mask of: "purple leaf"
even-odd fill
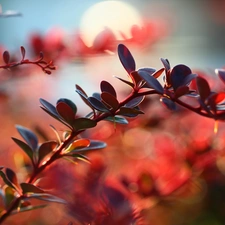
[[[146,81],[146,85],[147,84],[149,88],[151,88],[155,90],[161,94],[163,94],[164,90],[162,86],[159,82],[155,77],[151,76],[146,72],[145,71],[142,71],[138,72],[141,78]]]
[[[129,75],[132,71],[135,71],[136,67],[134,59],[132,55],[126,46],[122,44],[119,44],[118,47],[118,55],[121,62],[123,66]]]
[[[102,81],[100,85],[101,90],[102,92],[106,92],[110,94],[116,98],[117,96],[116,92],[114,88],[110,83],[106,81]]]
[[[114,77],[127,84],[133,88],[134,86],[134,84],[128,81],[116,76],[114,76]]]
[[[168,60],[168,59],[161,58],[161,62],[162,62],[164,66],[166,71],[169,71],[170,69],[170,64]]]
[[[170,77],[172,86],[174,89],[175,91],[179,86],[183,86],[184,85],[184,81],[186,77],[192,73],[191,69],[185,65],[180,64],[180,65],[175,66],[172,70],[170,74]],[[188,80],[185,82],[187,83],[190,81]],[[191,80],[194,78],[190,77]]]
[[[144,100],[145,96],[139,96],[135,98],[134,98],[127,103],[126,102],[125,107],[129,108],[133,108],[137,106]]]
[[[88,97],[88,100],[92,107],[101,112],[109,112],[109,111],[103,103],[97,99],[93,97]]]
[[[225,70],[223,69],[217,69],[216,72],[221,80],[222,80],[225,85]]]
[[[6,168],[6,172],[5,173],[7,178],[11,183],[17,187],[19,187],[17,177],[14,171],[8,168]]]
[[[34,152],[37,148],[38,144],[38,140],[36,135],[30,130],[22,126],[18,125],[16,125],[16,127],[21,136],[23,137],[26,142],[32,149]]]
[[[170,110],[176,110],[177,108],[175,103],[171,100],[165,97],[161,97],[160,100],[163,104],[165,107],[166,105],[166,109],[167,108]]]
[[[26,144],[26,143],[16,138],[12,138],[15,143],[28,155],[31,160],[32,162],[33,160],[33,151],[30,146]]]

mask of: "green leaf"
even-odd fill
[[[104,120],[116,123],[123,124],[128,124],[127,118],[126,120],[124,117],[117,116],[113,117],[110,116],[104,119]]]
[[[33,163],[33,151],[29,145],[22,141],[16,138],[12,137],[13,141],[27,154],[32,161]]]
[[[45,192],[41,189],[32,184],[28,183],[21,183],[20,185],[22,189],[23,193],[23,194],[30,193],[43,193]]]
[[[73,124],[73,127],[76,131],[83,130],[94,127],[97,125],[97,122],[93,120],[86,118],[79,118],[75,119],[75,120]]]

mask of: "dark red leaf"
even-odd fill
[[[155,78],[157,78],[161,76],[165,69],[166,68],[162,68],[158,70],[153,73],[152,76]]]
[[[48,141],[43,143],[39,146],[38,151],[38,162],[39,164],[41,160],[45,158],[44,157],[53,152],[53,150],[57,147],[58,143],[54,141]]]
[[[175,92],[175,97],[178,98],[184,95],[189,93],[189,87],[187,86],[181,86],[177,88]]]
[[[201,77],[197,77],[196,79],[196,83],[198,91],[199,94],[202,100],[205,101],[206,97],[207,99],[211,93],[211,91],[208,83],[207,80]]]
[[[57,104],[61,102],[63,102],[69,106],[73,111],[75,115],[77,112],[77,108],[75,104],[70,100],[65,98],[60,98],[57,102]]]
[[[116,98],[117,96],[116,92],[114,88],[110,83],[106,81],[102,81],[100,85],[101,90],[102,92],[106,92],[110,94]]]
[[[4,51],[3,55],[3,59],[6,65],[7,64],[8,64],[10,60],[10,55],[8,51]]]
[[[43,190],[36,186],[32,184],[28,183],[21,183],[20,185],[22,189],[23,193],[23,194],[30,193],[44,193],[44,190]]]
[[[109,106],[110,109],[117,110],[119,106],[119,103],[117,99],[112,95],[107,92],[104,92],[101,94],[101,98],[104,104],[107,104],[105,105]]]
[[[22,60],[24,60],[26,52],[24,47],[22,45],[20,49],[21,50]]]
[[[73,123],[75,119],[75,115],[71,107],[65,103],[64,102],[60,102],[56,105],[56,109],[58,113],[65,121],[66,122],[70,125],[73,124]]]
[[[135,71],[136,67],[134,59],[132,55],[126,46],[122,44],[119,44],[118,47],[118,55],[121,62],[123,66],[129,75],[132,71]]]

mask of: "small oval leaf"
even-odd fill
[[[118,55],[121,62],[123,66],[129,75],[132,71],[135,71],[136,67],[134,59],[128,48],[124,45],[123,44],[119,44],[118,47]]]
[[[109,111],[105,105],[100,101],[94,97],[88,97],[88,99],[89,103],[93,106],[92,107],[101,112],[109,112]]]
[[[165,97],[161,97],[160,100],[163,104],[165,107],[166,105],[166,109],[167,108],[170,110],[176,110],[177,108],[175,103],[171,100]]]
[[[20,125],[16,125],[16,127],[18,131],[23,138],[26,142],[32,149],[34,152],[37,148],[38,144],[38,139],[36,135],[30,130]]]
[[[21,183],[20,185],[22,189],[23,193],[23,194],[30,193],[44,193],[44,191],[38,187],[32,184],[28,183]]]
[[[100,87],[102,92],[106,92],[110,94],[116,98],[117,96],[116,92],[114,88],[109,82],[105,81],[101,81]]]
[[[10,55],[8,51],[4,51],[3,55],[3,59],[6,65],[7,64],[8,64],[10,60]]]
[[[75,115],[73,110],[70,106],[63,102],[59,102],[56,106],[56,109],[58,113],[65,121],[66,122],[70,125],[73,124],[73,123],[75,119]]]
[[[27,154],[32,161],[33,161],[33,151],[29,145],[28,145],[24,142],[16,138],[12,137],[13,141]]]
[[[109,106],[110,109],[117,110],[119,106],[119,102],[118,101],[114,96],[107,92],[103,92],[101,95],[101,98],[104,103],[108,106]]]
[[[43,143],[39,146],[38,151],[38,162],[39,164],[41,160],[45,158],[44,157],[53,152],[53,150],[57,147],[58,143],[54,141],[48,141]]]
[[[97,122],[93,120],[86,118],[79,118],[75,119],[75,120],[73,124],[73,128],[77,131],[80,130],[84,130],[86,129],[95,127],[97,124]]]
[[[142,79],[146,81],[146,85],[147,84],[149,88],[151,88],[155,90],[161,94],[163,94],[164,90],[162,86],[159,82],[155,77],[151,76],[146,72],[145,71],[142,71],[138,72],[138,73]]]
[[[211,93],[211,91],[208,83],[207,80],[201,77],[197,77],[196,80],[197,89],[200,96],[203,101],[207,98],[208,98]]]

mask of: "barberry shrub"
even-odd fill
[[[130,119],[145,113],[141,109],[141,105],[146,97],[156,96],[163,105],[169,110],[176,111],[180,106],[203,117],[211,118],[217,122],[225,120],[225,92],[213,92],[206,78],[194,73],[188,66],[181,64],[172,67],[167,59],[161,59],[162,64],[162,68],[156,69],[151,67],[137,69],[135,61],[129,49],[121,43],[118,47],[118,56],[128,76],[128,80],[118,77],[114,77],[130,87],[130,92],[123,100],[119,100],[116,89],[110,83],[105,80],[101,81],[100,86],[100,90],[89,97],[81,86],[76,85],[76,91],[90,111],[87,115],[81,116],[77,114],[78,106],[71,99],[61,98],[55,103],[51,103],[44,99],[40,99],[41,109],[51,117],[52,117],[65,126],[64,136],[61,138],[56,129],[52,126],[56,134],[55,140],[47,140],[42,143],[38,140],[38,136],[28,128],[17,124],[16,128],[23,139],[12,137],[12,139],[19,148],[29,157],[31,169],[27,174],[25,181],[19,181],[17,173],[11,169],[3,166],[0,167],[0,175],[2,179],[1,196],[5,207],[1,209],[0,224],[6,221],[8,217],[14,214],[45,207],[47,202],[54,202],[67,205],[69,214],[73,216],[78,224],[122,224],[124,225],[139,224],[141,220],[141,214],[137,214],[126,194],[109,184],[105,184],[99,189],[102,171],[104,171],[104,163],[98,161],[92,164],[91,171],[93,176],[93,171],[97,171],[97,175],[93,177],[87,176],[84,190],[93,192],[92,195],[74,199],[72,202],[68,202],[63,198],[54,195],[50,192],[40,187],[39,182],[44,176],[48,176],[48,173],[44,173],[50,165],[62,159],[73,161],[81,160],[89,162],[87,155],[89,151],[106,148],[106,142],[81,137],[83,132],[95,127],[102,121],[107,121],[116,124],[128,124]],[[50,74],[55,68],[52,61],[45,62],[43,52],[38,59],[33,61],[26,59],[26,50],[21,46],[21,53],[22,59],[18,62],[12,62],[8,51],[3,52],[3,60],[5,64],[0,66],[1,69],[9,69],[26,64],[31,64],[40,67],[45,73]],[[225,70],[217,68],[216,73],[219,77],[221,81],[225,83]],[[149,176],[143,173],[143,177],[139,177],[140,190],[144,189],[144,179]],[[35,199],[43,201],[43,204],[36,204]],[[87,188],[88,184],[92,186],[91,190]],[[122,181],[123,185],[127,186],[125,180]],[[76,195],[79,195],[79,191],[75,191]]]

